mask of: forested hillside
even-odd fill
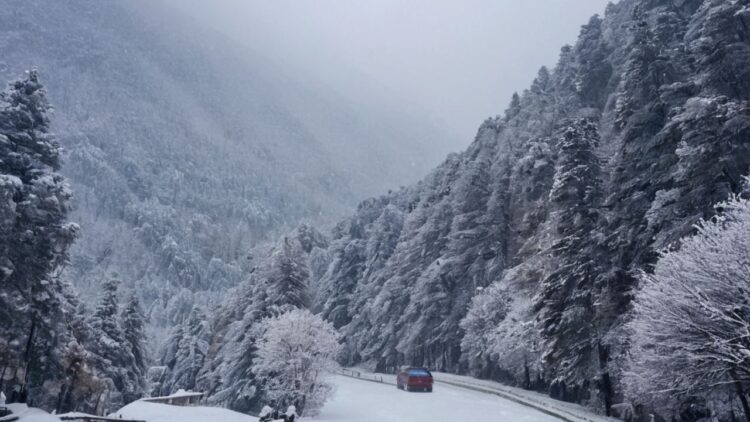
[[[277,316],[293,310],[311,308],[314,293],[311,289],[311,280],[321,271],[328,242],[324,235],[310,226],[304,224],[262,250],[253,260],[249,275],[237,288],[230,290],[222,303],[208,311],[196,308],[189,319],[173,328],[158,359],[162,366],[152,368],[150,379],[154,394],[168,394],[179,389],[198,389],[209,394],[209,402],[241,411],[256,411],[261,404],[268,402],[263,385],[268,381],[254,373],[258,337],[262,334],[261,323],[265,318]]]
[[[553,396],[587,403],[603,410],[622,398],[621,371],[629,340],[623,329],[641,271],[649,271],[661,251],[692,231],[699,219],[713,215],[714,204],[739,191],[750,166],[750,7],[749,1],[706,0],[702,1],[623,0],[583,26],[576,45],[563,47],[558,63],[551,71],[542,67],[531,87],[513,98],[504,115],[485,121],[467,152],[452,155],[423,181],[400,192],[363,202],[355,215],[339,224],[332,234],[328,270],[314,283],[318,292],[315,308],[340,328],[346,339],[346,363],[388,370],[402,364],[414,364],[490,377],[549,391]]]
[[[662,412],[674,403],[626,395],[623,377],[631,340],[626,326],[642,272],[651,272],[661,249],[679,246],[679,239],[694,232],[694,224],[715,214],[715,204],[742,190],[742,177],[750,171],[750,1],[714,1],[622,0],[583,26],[576,45],[563,47],[555,69],[541,68],[530,88],[513,97],[505,114],[483,122],[472,145],[463,153],[453,154],[418,184],[362,202],[354,215],[338,223],[327,239],[316,234],[314,242],[300,242],[298,234],[284,239],[262,260],[266,272],[257,272],[216,312],[204,334],[207,357],[195,384],[166,383],[172,388],[196,385],[212,395],[212,400],[243,410],[259,405],[263,383],[252,378],[253,328],[262,317],[296,307],[310,307],[339,328],[346,343],[342,362],[388,372],[405,363],[467,373],[544,391],[557,398],[584,403],[609,414],[615,402],[652,403]],[[165,359],[171,367],[191,365],[192,361]],[[646,385],[631,390],[649,391]]]
[[[72,219],[80,224],[80,240],[74,244],[67,277],[77,285],[87,303],[98,295],[100,283],[115,274],[125,290],[135,289],[144,301],[152,328],[170,326],[187,318],[194,302],[206,303],[242,279],[242,266],[251,247],[291,229],[304,219],[321,224],[340,218],[362,198],[414,179],[440,160],[450,139],[429,123],[378,105],[358,104],[263,57],[254,55],[156,1],[78,1],[8,0],[0,7],[0,75],[8,81],[34,65],[38,68],[56,108],[52,126],[63,148],[63,172],[74,192]]]
[[[621,378],[630,343],[625,327],[641,271],[650,271],[663,247],[679,247],[679,239],[693,232],[695,223],[716,213],[713,205],[742,190],[742,178],[750,169],[750,5],[746,0],[622,0],[583,26],[577,44],[564,47],[554,69],[542,68],[530,88],[513,97],[505,114],[485,121],[468,151],[452,155],[418,184],[360,203],[356,213],[335,226],[327,246],[308,256],[306,263],[313,294],[307,303],[291,297],[283,302],[290,306],[310,306],[339,328],[345,339],[345,363],[389,371],[402,364],[424,365],[441,370],[466,372],[548,392],[555,397],[582,402],[604,412],[625,398]],[[224,374],[248,370],[252,349],[247,337],[226,334],[236,330],[246,334],[256,316],[244,299],[233,299],[220,311],[212,345],[237,344],[235,358],[225,357],[220,365]],[[242,290],[239,296],[257,301],[260,293]],[[246,284],[267,292],[262,282]],[[251,399],[256,387],[245,391]]]

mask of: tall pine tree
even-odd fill
[[[145,317],[138,298],[136,294],[132,294],[122,311],[120,318],[120,325],[122,330],[125,346],[133,357],[128,373],[130,381],[128,388],[123,392],[124,400],[126,403],[142,397],[145,389],[145,380],[147,368],[147,351],[145,345],[145,334],[144,330],[145,322]]]
[[[132,351],[132,346],[127,340],[118,320],[119,310],[117,292],[120,282],[115,278],[110,278],[102,283],[102,290],[99,302],[89,322],[92,330],[89,348],[94,353],[95,367],[100,377],[104,378],[108,386],[109,399],[108,404],[114,408],[125,404],[143,391],[143,378],[135,375],[136,360]]]
[[[544,358],[551,372],[550,376],[553,386],[552,395],[562,399],[578,400],[584,391],[588,391],[591,374],[585,371],[590,367],[585,362],[592,361],[596,343],[593,325],[594,305],[593,289],[599,270],[595,257],[597,252],[595,230],[599,215],[598,207],[601,201],[601,172],[598,157],[593,152],[600,142],[596,124],[587,119],[577,119],[570,124],[559,139],[559,157],[553,186],[550,195],[552,236],[556,239],[549,252],[552,270],[543,282],[537,305],[540,310],[539,317],[544,345]]]
[[[13,371],[24,392],[28,383],[43,382],[46,377],[42,372],[50,369],[46,358],[53,353],[58,342],[58,330],[62,329],[60,315],[65,302],[64,296],[65,284],[58,279],[59,271],[68,259],[68,249],[77,235],[78,226],[67,222],[71,193],[62,176],[56,173],[60,165],[60,146],[49,132],[48,104],[45,91],[36,70],[31,70],[25,77],[12,82],[0,96],[0,317],[0,343],[6,364],[2,371]]]

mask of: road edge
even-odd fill
[[[453,381],[440,380],[436,376],[433,382],[449,385],[454,387],[466,389],[497,396],[510,401],[533,409],[550,416],[558,418],[565,422],[598,422],[598,421],[573,414],[562,409],[551,408],[504,391]],[[336,374],[363,381],[372,382],[387,385],[392,384],[385,381],[382,376],[366,373],[364,374],[360,371],[345,369],[340,369]]]

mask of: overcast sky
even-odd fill
[[[458,134],[457,151],[469,143],[481,121],[504,110],[512,93],[527,87],[541,65],[554,65],[562,45],[574,42],[581,26],[595,13],[602,14],[608,1],[604,0],[216,0],[167,0],[193,14],[200,20],[272,58],[292,65],[338,90],[357,96],[355,91],[373,89],[397,101],[417,107]]]

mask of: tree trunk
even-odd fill
[[[523,388],[527,390],[531,390],[531,385],[530,372],[527,360],[525,358],[524,361],[524,383]]]
[[[4,383],[4,377],[8,366],[6,363],[3,367],[2,373],[0,375],[0,391],[4,390],[3,389]]]
[[[736,390],[743,408],[746,420],[750,422],[750,406],[748,403],[747,397],[745,393],[742,385],[740,381],[735,378],[734,383]]]
[[[602,389],[605,411],[606,416],[611,416],[611,409],[613,397],[613,390],[610,375],[606,367],[609,359],[609,352],[608,347],[602,345],[599,341],[597,345],[599,358],[599,362],[602,373],[602,382],[601,389]]]
[[[24,357],[24,377],[22,386],[21,391],[21,396],[23,397],[26,391],[28,379],[29,369],[31,361],[31,354],[33,347],[33,341],[36,329],[36,323],[35,319],[32,319],[32,323],[30,329],[25,350]]]
[[[63,384],[61,388],[60,392],[58,396],[57,404],[55,408],[55,414],[60,414],[62,410],[62,405],[65,397],[67,393],[68,388],[66,384]]]

